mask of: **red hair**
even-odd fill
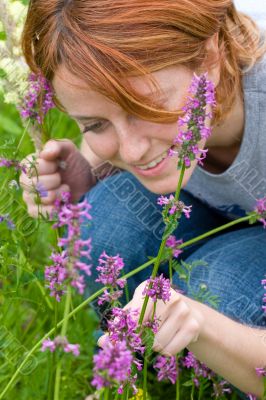
[[[243,73],[251,68],[266,53],[266,41],[261,41],[261,33],[257,25],[250,17],[237,11],[231,0],[75,0],[31,0],[22,37],[22,47],[26,61],[33,72],[40,72],[51,82],[60,65],[64,65],[72,73],[87,83],[89,87],[113,100],[129,113],[154,122],[167,123],[176,121],[181,112],[171,112],[161,109],[159,105],[136,92],[130,85],[127,76],[142,76],[146,79],[148,74],[169,66],[182,65],[197,72],[204,63],[206,70],[219,61],[221,69],[220,81],[216,89],[217,103],[213,124],[220,122],[229,112],[241,87]],[[219,60],[214,60],[212,56],[206,57],[206,42],[217,32],[219,40]],[[155,80],[150,81],[158,89]],[[55,99],[60,109],[59,102]]]

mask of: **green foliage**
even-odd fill
[[[1,166],[0,171],[0,215],[8,214],[17,227],[14,231],[7,229],[6,223],[0,223],[0,356],[0,393],[6,385],[20,363],[31,348],[54,325],[54,318],[55,300],[49,296],[44,284],[44,267],[49,264],[49,257],[57,242],[55,231],[51,229],[51,223],[46,221],[37,221],[28,215],[22,196],[21,188],[11,185],[12,180],[19,183],[19,172]],[[93,332],[98,325],[98,320],[93,309],[86,309],[70,321],[68,340],[73,343],[81,343],[81,356],[75,359],[70,355],[64,356],[60,399],[84,399],[88,393],[94,392],[90,385],[92,356],[96,345]],[[31,137],[27,134],[22,138],[24,128],[17,109],[12,105],[3,103],[3,99],[0,94],[0,157],[21,160],[35,151]],[[27,400],[35,398],[46,400],[49,386],[49,364],[52,369],[55,361],[50,353],[37,351],[28,366],[28,370],[23,371],[13,389],[6,395],[5,399],[10,400],[16,398],[20,400]],[[48,138],[69,138],[79,145],[81,137],[77,125],[67,116],[57,110],[51,110],[47,117],[45,129],[50,133]],[[71,307],[77,306],[82,300],[81,296],[76,296]],[[58,313],[61,319],[63,313],[62,304],[59,304]]]
[[[4,39],[5,41],[7,37],[5,32],[4,31],[0,31],[0,40],[4,41]]]
[[[179,279],[184,280],[188,288],[188,292],[190,296],[203,303],[208,304],[214,308],[217,308],[219,304],[219,297],[211,293],[206,285],[207,284],[202,283],[197,290],[198,291],[193,290],[190,284],[191,277],[192,271],[196,268],[200,266],[208,268],[208,263],[202,260],[196,260],[191,263],[187,263],[181,259],[181,261],[173,260],[172,264],[172,268],[177,272]]]

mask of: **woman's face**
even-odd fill
[[[176,157],[166,157],[167,152],[173,144],[173,140],[177,134],[177,123],[164,124],[149,122],[128,114],[118,105],[95,91],[77,88],[72,84],[85,85],[82,81],[74,76],[62,66],[52,81],[58,99],[68,112],[77,122],[89,147],[101,160],[109,162],[118,167],[130,172],[150,191],[160,194],[166,194],[175,191],[179,176]],[[164,107],[170,111],[180,109],[185,103],[189,88],[193,75],[191,71],[181,66],[176,66],[163,69],[152,74],[156,79],[162,89],[163,95],[159,100]],[[152,94],[150,89],[142,78],[130,78],[132,83],[137,90],[144,94]],[[196,165],[195,161],[190,168],[186,170],[183,182],[183,187],[187,183]],[[202,141],[201,148],[206,144]]]

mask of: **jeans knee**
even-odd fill
[[[98,265],[98,260],[104,249],[108,255],[114,256],[118,254],[123,258],[125,266],[123,272],[126,273],[134,269],[148,261],[148,256],[156,256],[158,250],[160,245],[159,228],[163,226],[163,222],[159,208],[156,203],[157,195],[148,191],[129,173],[124,172],[111,177],[107,178],[100,182],[90,191],[86,194],[86,198],[92,206],[90,213],[92,217],[90,226],[82,226],[82,236],[85,238],[90,236],[92,239],[92,276],[88,283],[92,289],[99,288],[94,282],[97,276],[96,266]],[[151,272],[151,267],[130,278],[129,283],[129,291],[131,295],[138,284],[149,277]]]

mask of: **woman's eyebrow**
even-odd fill
[[[82,121],[86,120],[86,121],[98,119],[102,119],[103,118],[98,116],[92,117],[80,115],[73,115],[69,114],[69,116],[78,120]]]

